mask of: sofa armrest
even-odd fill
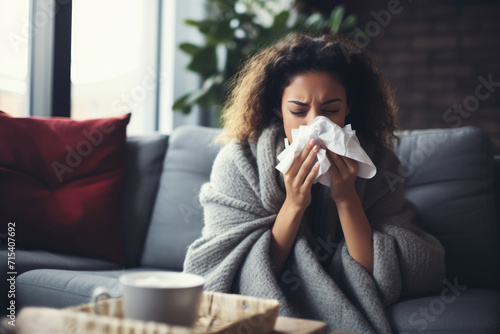
[[[160,134],[133,136],[127,138],[126,151],[126,173],[120,208],[123,226],[126,266],[131,267],[137,266],[139,263],[151,217],[158,190],[159,181],[163,168],[163,163],[168,145],[168,135]]]

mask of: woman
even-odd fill
[[[204,226],[201,237],[189,247],[184,264],[184,271],[206,277],[205,290],[278,299],[280,303],[280,315],[321,320],[329,323],[330,329],[372,333],[388,333],[392,332],[385,308],[400,299],[440,291],[445,277],[444,249],[437,239],[418,228],[415,223],[415,207],[405,199],[403,182],[393,182],[387,176],[400,174],[400,162],[390,148],[396,126],[396,109],[389,85],[366,52],[350,42],[328,35],[293,34],[250,58],[232,82],[232,90],[224,110],[224,130],[218,139],[226,143],[215,159],[209,183],[203,185],[200,192],[200,201],[204,209]],[[357,166],[354,161],[327,151],[331,164],[329,171],[332,181],[332,187],[312,183],[319,169],[313,163],[319,147],[311,143],[305,147],[284,175],[275,169],[278,154],[284,149],[284,137],[292,142],[291,129],[310,124],[318,116],[325,116],[338,125],[352,124],[363,148],[377,167],[377,173],[371,180],[356,178]]]

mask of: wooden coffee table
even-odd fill
[[[278,316],[274,329],[270,334],[327,334],[328,332],[328,326],[325,322],[313,320],[293,318],[287,317]],[[16,334],[15,327],[9,326],[7,323],[8,319],[4,318],[0,323],[0,334]],[[336,331],[328,333],[331,334],[348,334],[348,332]],[[55,325],[51,322],[46,325]],[[45,328],[50,332],[51,332],[50,328]]]
[[[278,316],[274,329],[272,334],[327,334],[328,332],[328,327],[327,323],[320,321],[311,320],[286,317]],[[351,332],[337,331],[333,331],[328,334],[351,334]]]
[[[328,330],[328,326],[325,322],[287,317],[278,316],[274,329],[272,334],[326,334]]]

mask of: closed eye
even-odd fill
[[[295,115],[298,115],[307,113],[307,111],[290,110],[291,113]],[[331,114],[337,113],[340,111],[338,110],[322,110],[322,112],[329,113],[333,113]]]

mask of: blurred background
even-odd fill
[[[116,116],[132,111],[132,118],[128,130],[129,135],[160,131],[168,134],[177,126],[188,124],[219,126],[220,107],[226,95],[226,82],[236,71],[242,60],[291,31],[311,30],[342,34],[372,53],[394,87],[399,110],[401,129],[444,128],[473,125],[483,128],[492,140],[496,154],[500,154],[500,1],[436,0],[308,1],[288,0],[56,0],[0,0],[0,110],[15,116],[59,116],[80,119]]]

